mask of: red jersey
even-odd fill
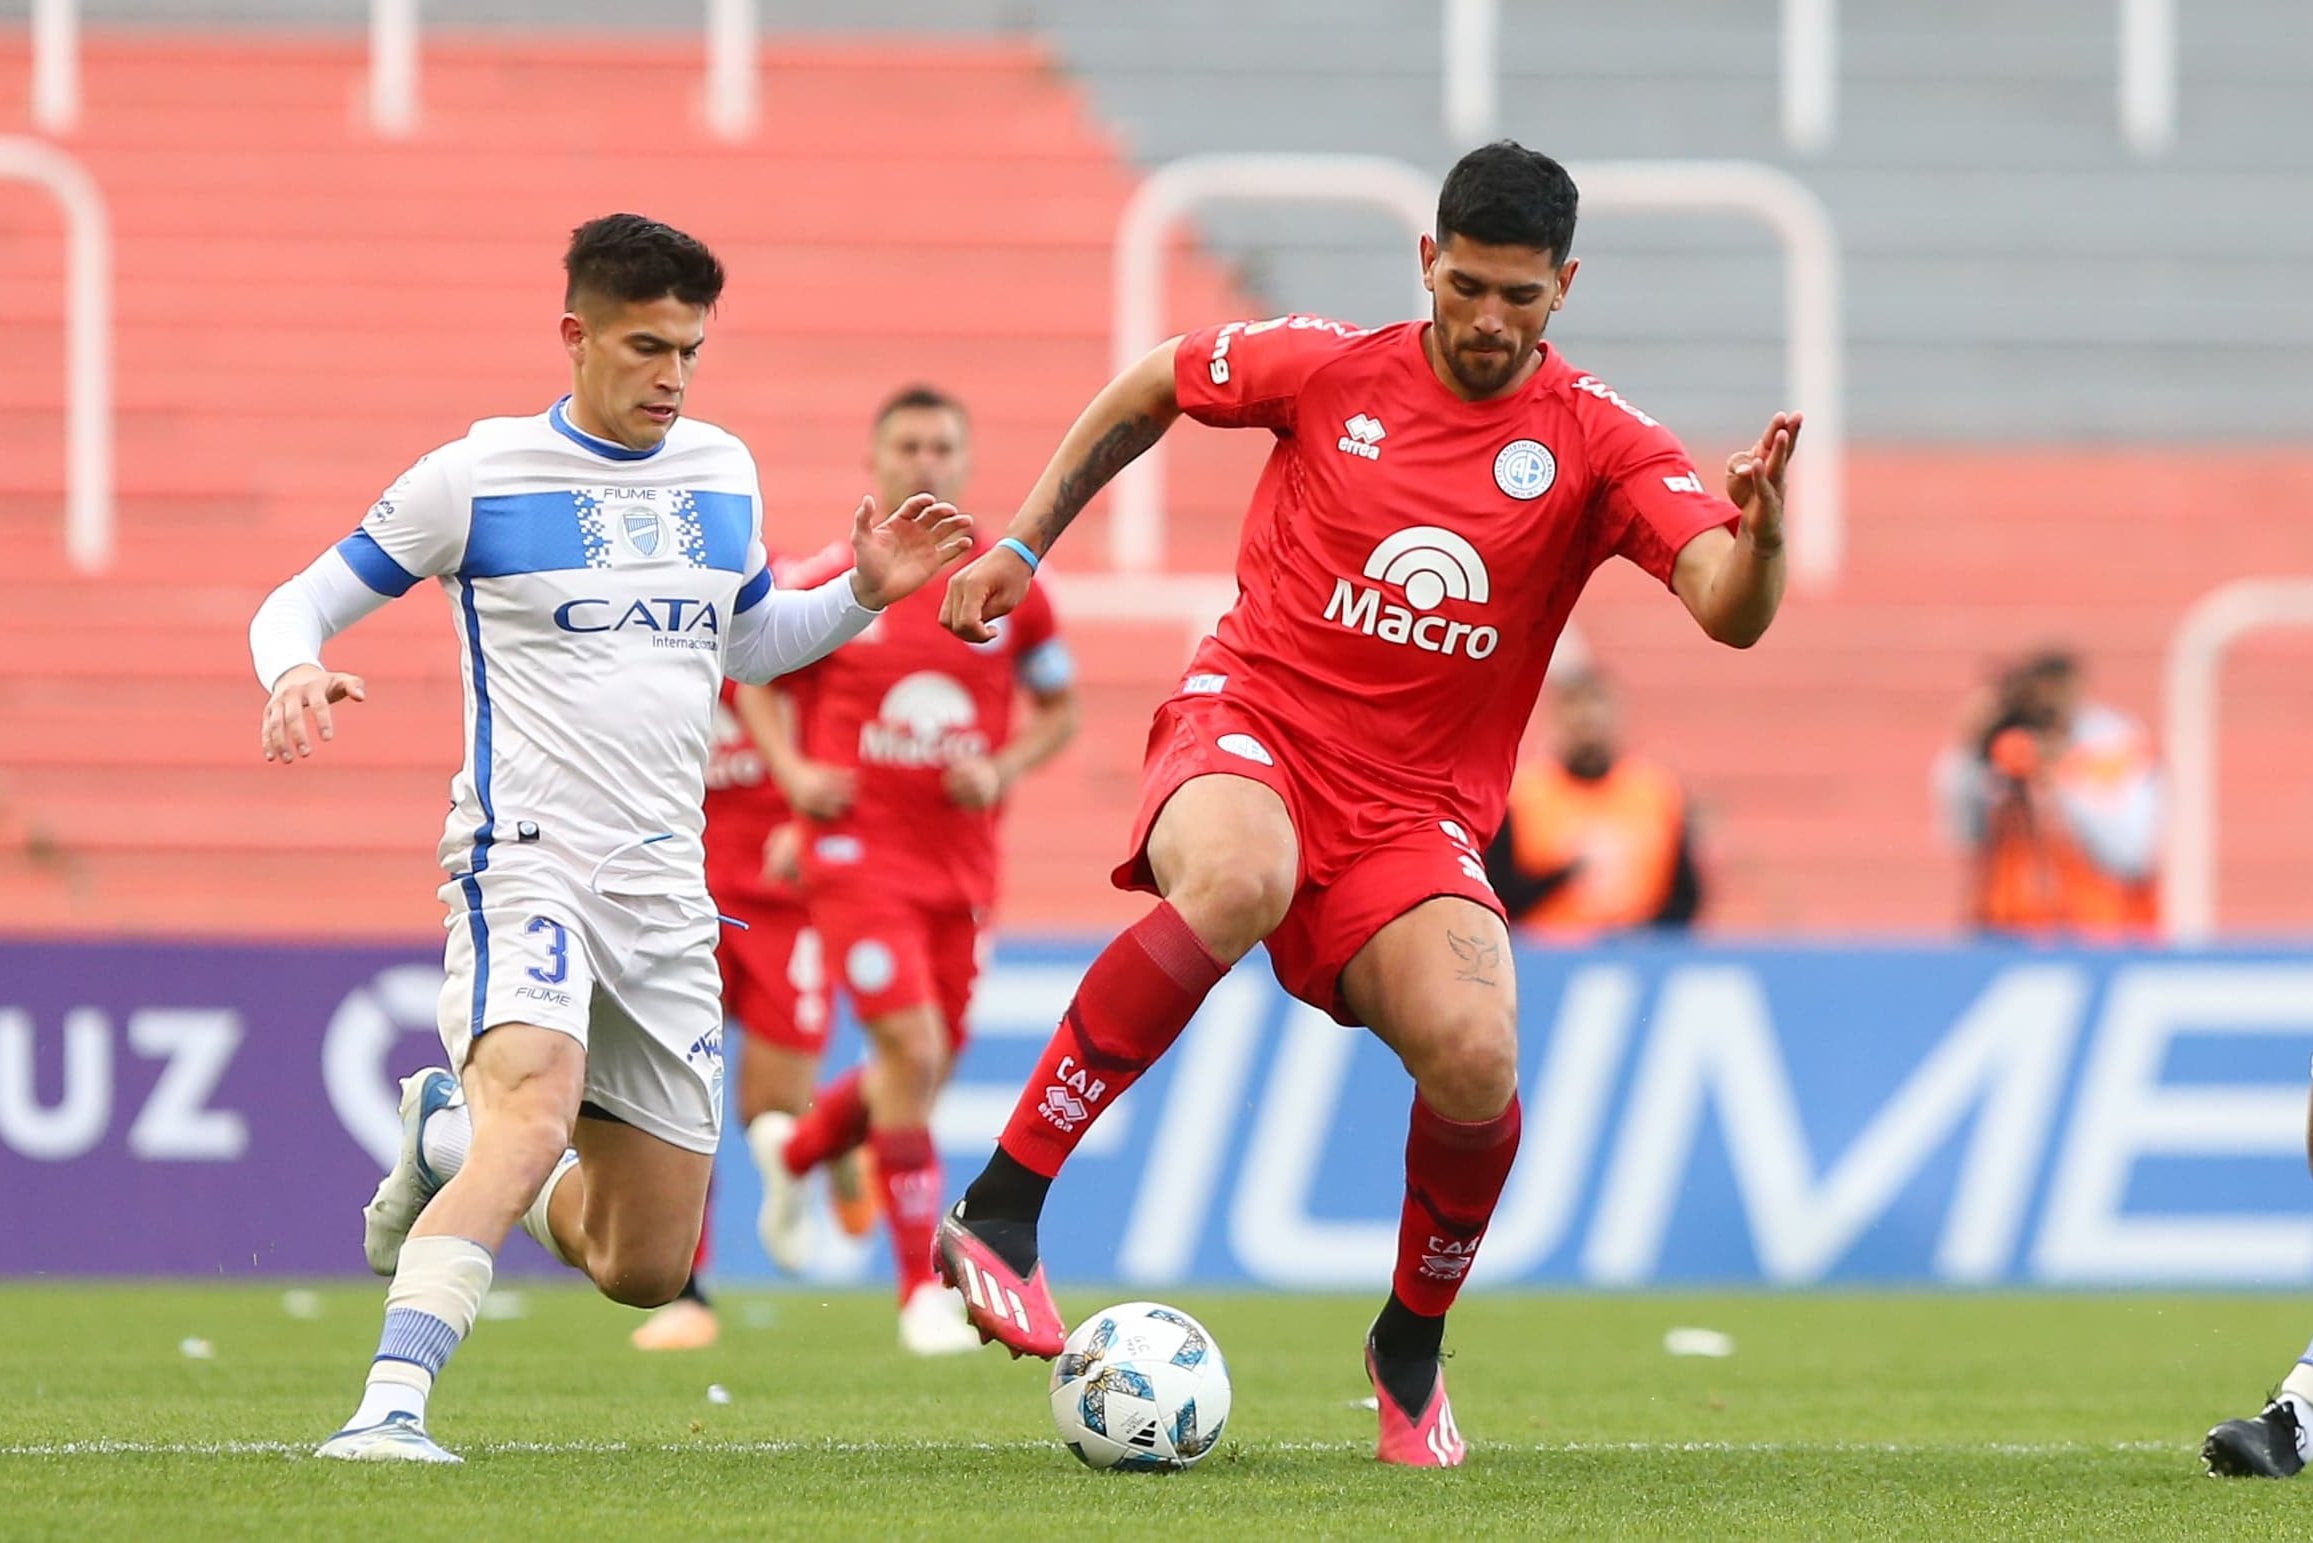
[[[1668,584],[1678,551],[1699,532],[1738,520],[1738,510],[1707,488],[1675,435],[1546,345],[1533,378],[1503,399],[1465,403],[1437,380],[1423,348],[1424,322],[1363,331],[1314,317],[1296,316],[1206,329],[1185,337],[1174,359],[1177,396],[1184,413],[1212,426],[1266,428],[1278,437],[1245,519],[1236,569],[1239,599],[1197,651],[1181,691],[1220,694],[1262,710],[1322,756],[1335,777],[1389,807],[1430,806],[1482,833],[1497,829],[1523,733],[1557,639],[1591,571],[1619,554]]]
[[[736,711],[734,682],[724,681],[715,710],[715,740],[706,769],[705,826],[706,869],[710,892],[719,900],[759,900],[791,897],[792,889],[765,878],[763,850],[771,831],[791,817],[789,807],[770,777],[761,754]]]
[[[735,682],[724,680],[715,712],[715,739],[705,773],[706,867],[710,891],[719,899],[792,901],[797,897],[792,885],[765,878],[762,853],[770,832],[793,817],[791,809],[769,775],[765,762],[735,708]],[[847,570],[851,561],[848,543],[838,543],[800,560],[772,559],[773,579],[783,588],[811,587]]]
[[[1071,670],[1048,596],[1037,586],[986,645],[969,645],[938,621],[946,586],[936,582],[893,604],[858,637],[794,677],[809,695],[801,735],[805,754],[816,761],[858,768],[854,801],[844,816],[815,824],[803,858],[806,882],[815,889],[857,875],[920,904],[986,910],[995,902],[998,810],[967,810],[952,801],[943,782],[948,767],[960,760],[993,754],[1011,735],[1017,687],[1054,691],[1069,683]]]

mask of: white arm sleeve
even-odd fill
[[[341,553],[333,548],[273,591],[256,612],[249,629],[251,653],[261,685],[269,692],[284,673],[301,664],[319,665],[323,642],[385,604],[390,597],[366,585]]]
[[[861,633],[881,613],[859,603],[848,571],[812,589],[797,591],[768,590],[760,599],[736,612],[725,642],[724,671],[730,678],[748,684],[762,684],[809,664]]]

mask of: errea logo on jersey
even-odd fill
[[[1481,661],[1495,652],[1499,639],[1497,629],[1427,614],[1449,599],[1484,605],[1490,598],[1490,580],[1482,557],[1463,536],[1440,527],[1426,526],[1403,529],[1379,542],[1362,569],[1364,578],[1400,589],[1404,605],[1387,603],[1382,589],[1358,585],[1346,578],[1338,578],[1323,617],[1383,641]]]
[[[914,768],[944,767],[959,760],[987,754],[987,736],[977,728],[977,708],[968,690],[950,676],[935,671],[918,671],[897,681],[884,696],[875,719],[860,728],[859,755],[864,763]]]
[[[1369,460],[1378,460],[1380,455],[1379,442],[1386,437],[1386,431],[1380,420],[1361,412],[1347,420],[1344,426],[1346,431],[1337,442],[1337,450]]]

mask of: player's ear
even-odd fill
[[[1579,266],[1580,259],[1568,259],[1558,270],[1558,291],[1550,309],[1554,312],[1563,307],[1568,293],[1576,277]]]
[[[1435,282],[1434,271],[1439,251],[1438,245],[1431,235],[1424,233],[1419,238],[1419,255],[1423,285],[1426,291],[1435,293]]]
[[[574,363],[581,362],[587,330],[584,320],[574,312],[566,311],[561,318],[559,325],[560,336],[567,352]]]

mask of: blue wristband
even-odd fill
[[[996,547],[1010,550],[1027,564],[1032,574],[1040,569],[1040,558],[1023,542],[1013,537],[1004,537],[995,543]]]

